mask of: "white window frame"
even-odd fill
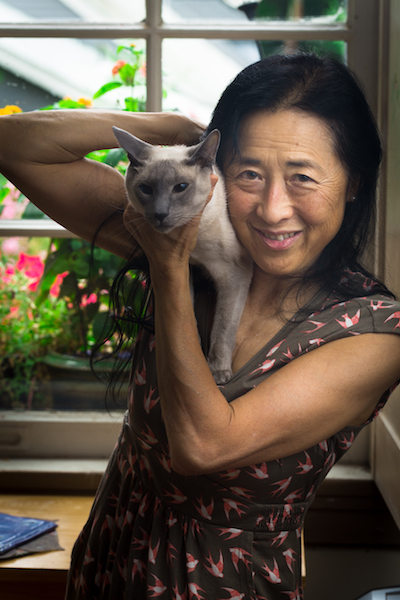
[[[349,64],[359,77],[366,87],[372,109],[377,112],[378,51],[379,31],[379,0],[348,0],[348,23],[316,24],[309,22],[244,22],[232,24],[205,23],[172,24],[162,23],[162,0],[146,0],[147,19],[139,24],[53,23],[20,23],[0,24],[0,37],[59,38],[63,37],[89,39],[144,38],[146,42],[147,62],[147,111],[162,111],[162,41],[167,38],[184,39],[275,40],[293,40],[297,41],[316,40],[342,40],[347,43]],[[0,471],[10,467],[9,458],[23,459],[26,467],[28,457],[36,463],[53,458],[64,459],[98,459],[98,469],[104,469],[104,458],[109,455],[117,438],[121,416],[100,415],[96,413],[43,413],[39,412],[15,413],[11,411],[0,411],[0,459]],[[8,221],[0,220],[0,237],[17,236],[74,237],[71,233],[52,221],[31,220],[20,220]],[[348,455],[347,464],[361,464],[365,466],[368,462],[368,436],[364,433],[357,445]]]

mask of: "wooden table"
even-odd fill
[[[23,516],[53,520],[58,523],[57,531],[60,545],[64,550],[29,555],[9,560],[0,560],[0,600],[63,600],[72,547],[88,516],[93,500],[93,496],[2,494],[0,498],[0,511],[18,516]]]

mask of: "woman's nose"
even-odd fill
[[[267,223],[272,224],[276,224],[283,220],[287,220],[293,215],[294,211],[292,200],[284,182],[276,181],[278,182],[268,182],[258,204],[257,211],[258,216],[262,218]]]

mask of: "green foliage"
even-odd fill
[[[145,111],[145,97],[135,95],[135,88],[143,85],[145,81],[145,77],[144,73],[145,69],[143,50],[137,50],[135,44],[122,45],[117,48],[117,55],[122,56],[115,64],[112,72],[114,80],[103,85],[93,95],[94,100],[113,90],[123,87],[128,88],[128,96],[124,99],[125,105],[123,110],[136,112]]]
[[[121,259],[110,253],[100,248],[92,248],[88,242],[78,239],[54,239],[52,243],[52,249],[47,256],[36,303],[37,307],[41,308],[49,297],[50,292],[57,276],[63,275],[58,296],[66,302],[69,308],[69,322],[74,335],[69,338],[62,337],[59,341],[57,350],[64,353],[88,353],[96,341],[93,327],[95,323],[95,330],[99,332],[99,322],[110,331],[111,322],[107,325],[107,310],[110,290],[113,280],[121,265]]]
[[[294,0],[263,0],[256,6],[255,17],[256,20],[290,20],[296,17],[296,7],[301,9],[302,13],[300,17],[306,20],[315,17],[328,17],[337,22],[342,22],[346,20],[347,16],[345,0],[304,0],[300,4]],[[326,41],[316,40],[291,44],[290,48],[297,48],[306,51],[313,51],[319,53],[327,53],[336,56],[336,58],[343,60],[346,52],[346,46],[345,42],[339,41]],[[278,41],[260,41],[257,43],[261,58],[277,53],[282,52],[286,47],[285,43]]]
[[[32,276],[32,268],[25,269],[20,257],[17,262],[0,258],[0,378],[1,382],[0,401],[1,408],[13,408],[32,407],[32,399],[35,398],[36,408],[46,407],[46,397],[38,391],[38,384],[46,379],[46,369],[40,360],[51,349],[55,349],[60,340],[74,336],[68,318],[69,310],[66,302],[53,296],[48,296],[40,309],[35,302],[37,280],[43,266],[39,258],[35,266],[37,270]]]

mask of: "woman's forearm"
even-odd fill
[[[170,449],[172,466],[175,470],[184,474],[193,474],[204,472],[205,464],[211,470],[217,469],[220,458],[219,448],[221,439],[228,428],[232,416],[230,406],[215,384],[199,342],[197,326],[190,293],[189,278],[183,270],[173,272],[170,277],[166,272],[160,277],[152,278],[155,297],[155,315],[157,350],[157,372],[160,398]]]
[[[118,145],[112,130],[114,125],[126,130],[149,143],[170,145],[178,143],[191,144],[197,141],[204,128],[183,116],[172,113],[132,113],[125,111],[73,110],[37,111],[0,117],[0,165],[8,165],[16,161],[27,160],[52,164],[56,162],[67,162],[83,156],[96,149],[114,148]]]

